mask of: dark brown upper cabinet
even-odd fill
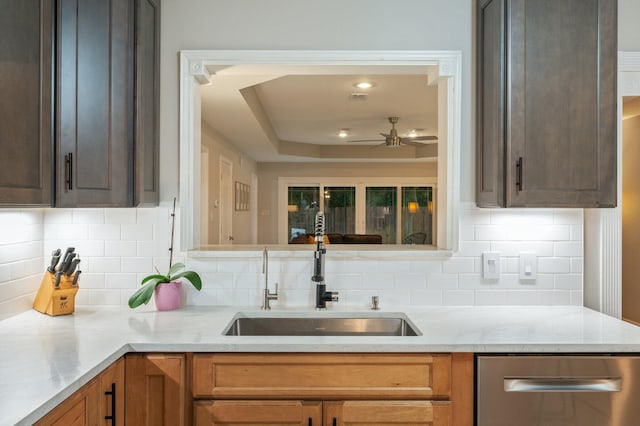
[[[136,57],[135,62],[136,74],[135,78],[136,98],[135,145],[136,143],[135,159],[136,163],[134,181],[135,181],[134,202],[135,206],[146,205],[157,205],[159,200],[159,130],[160,40],[160,0],[136,0]]]
[[[476,204],[482,207],[612,207],[616,206],[617,98],[617,2],[613,0],[479,0],[477,4],[477,59]]]
[[[159,8],[155,2],[136,0],[58,0],[56,56],[57,60],[56,97],[56,206],[63,207],[102,206],[128,206],[157,203],[158,89]]]
[[[0,168],[0,205],[51,205],[52,197],[53,101],[52,85],[53,79],[53,30],[54,0],[0,0],[0,150],[4,164]]]

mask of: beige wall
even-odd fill
[[[622,168],[623,177],[622,194],[622,307],[622,317],[640,324],[640,206],[640,151],[640,114],[623,120],[622,137],[623,141]]]
[[[257,167],[255,161],[240,151],[213,131],[210,126],[203,122],[202,127],[202,143],[209,151],[209,223],[208,242],[216,245],[219,241],[219,233],[220,207],[215,207],[214,202],[220,198],[220,176],[219,171],[220,157],[223,156],[232,162],[233,182],[237,181],[251,185],[252,173],[257,173]],[[232,220],[234,244],[251,244],[252,240],[251,213],[258,208],[250,203],[250,211],[233,211]],[[251,192],[257,189],[252,187]]]

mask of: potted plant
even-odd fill
[[[150,275],[144,278],[141,283],[142,287],[135,292],[129,299],[128,304],[130,308],[135,308],[150,301],[152,294],[155,296],[156,309],[160,310],[172,310],[180,307],[182,294],[181,289],[182,278],[187,279],[199,292],[202,287],[201,277],[194,271],[178,272],[186,266],[182,263],[177,263],[173,264],[173,246],[175,223],[175,219],[176,199],[174,197],[172,217],[171,242],[169,250],[170,254],[169,261],[169,270],[167,274],[163,275],[156,269],[158,273]]]
[[[178,308],[181,303],[181,279],[183,278],[189,281],[198,291],[201,290],[202,284],[200,276],[195,271],[188,271],[178,272],[186,266],[182,263],[175,263],[170,268],[166,275],[159,274],[153,274],[146,277],[141,281],[142,287],[135,292],[129,299],[128,304],[130,308],[135,308],[150,301],[152,294],[155,295],[156,306],[158,310],[172,310]]]

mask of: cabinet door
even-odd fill
[[[57,27],[57,130],[56,205],[62,207],[85,206],[131,206],[133,202],[132,190],[133,170],[133,140],[134,2],[127,0],[60,0],[58,4]]]
[[[107,426],[124,424],[125,390],[125,362],[123,357],[109,367],[99,376],[100,394],[100,412],[98,418],[100,424]]]
[[[159,197],[159,99],[160,67],[159,63],[160,53],[160,0],[136,0],[136,60],[135,83],[136,87],[135,150],[135,205],[157,205]]]
[[[311,402],[301,401],[267,401],[254,400],[250,401],[199,401],[194,403],[194,425],[199,426],[218,425],[223,426],[256,425],[282,425],[321,426],[322,412],[322,403],[318,401]]]
[[[99,411],[99,379],[95,379],[73,394],[44,417],[35,424],[38,426],[95,426],[102,424],[98,421]]]
[[[324,402],[323,426],[349,426],[362,425],[373,426],[378,425],[382,426],[397,425],[426,426],[451,426],[451,404],[447,402],[413,401],[342,401],[338,402]]]
[[[510,107],[508,112],[507,137],[510,144],[507,157],[507,206],[580,206],[603,207],[616,205],[616,140],[617,13],[615,0],[510,0],[508,10],[509,45],[507,66]]]
[[[478,4],[477,157],[477,203],[481,206],[532,207],[611,207],[616,205],[617,108],[616,104],[617,54],[617,0],[480,0]]]
[[[477,79],[476,114],[476,203],[482,207],[495,207],[502,206],[504,202],[504,172],[505,152],[504,125],[505,103],[505,31],[504,20],[505,0],[479,0],[477,16],[477,64],[476,71]]]
[[[52,200],[52,188],[53,110],[52,99],[53,73],[52,65],[53,45],[53,0],[0,0],[0,88],[0,150],[3,162],[0,172],[0,205],[50,205]]]
[[[185,354],[127,354],[126,358],[126,423],[132,425],[164,425],[177,426],[187,424],[186,415]]]

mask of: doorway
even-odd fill
[[[622,319],[640,325],[640,283],[637,278],[640,274],[640,170],[638,166],[640,162],[640,96],[623,97],[622,146],[622,279]]]

